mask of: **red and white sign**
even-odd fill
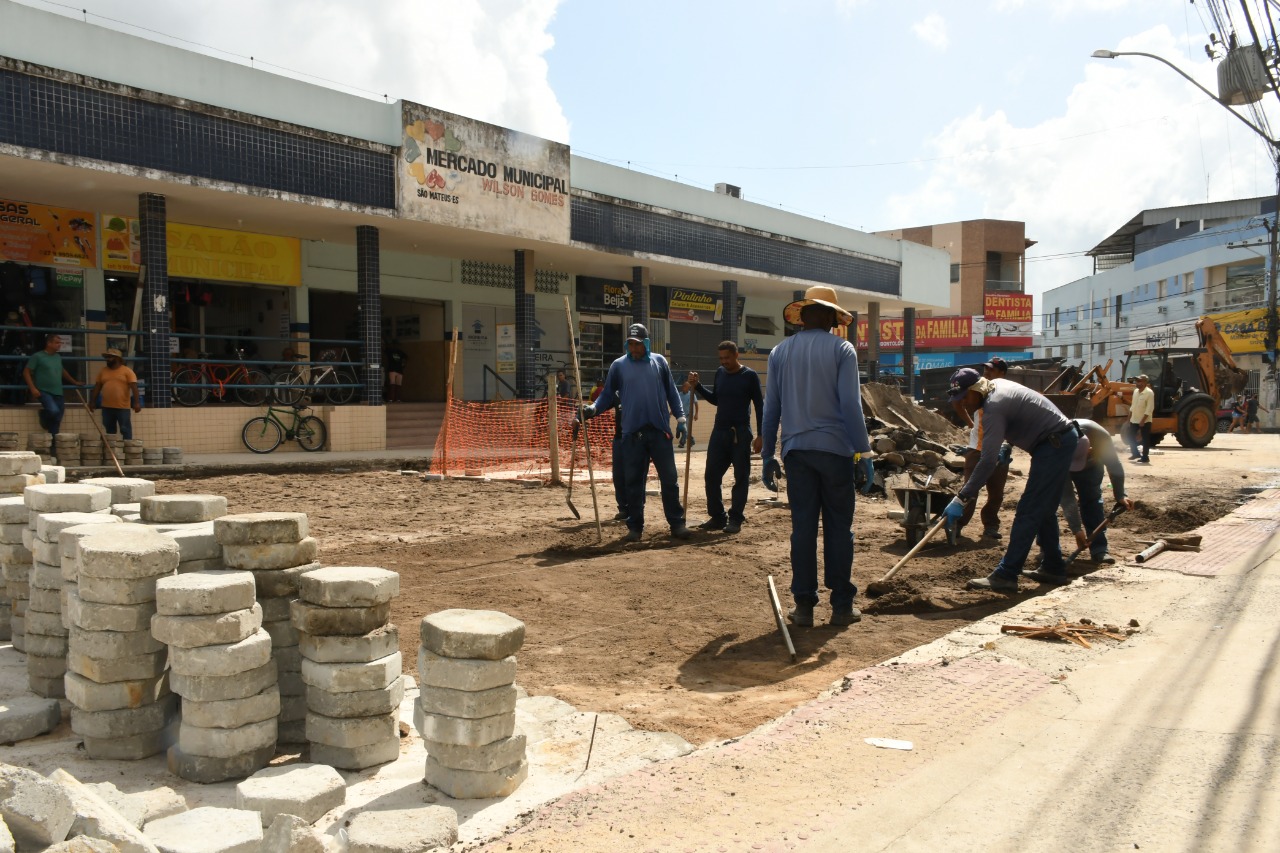
[[[1031,295],[1019,293],[986,292],[984,296],[985,332],[984,346],[1019,347],[1030,346],[1032,342],[1032,322],[1033,300]]]
[[[917,318],[915,322],[915,347],[920,348],[949,348],[983,346],[983,317],[957,316]],[[879,322],[880,346],[885,349],[901,349],[904,345],[905,326],[903,318],[881,318]],[[860,317],[858,324],[856,346],[860,349],[866,349],[868,321]]]

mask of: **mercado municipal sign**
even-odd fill
[[[569,146],[405,101],[402,108],[403,136],[397,172],[399,214],[404,217],[450,226],[551,242],[568,243],[570,231],[569,186]]]

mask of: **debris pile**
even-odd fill
[[[1059,640],[1075,644],[1087,649],[1092,647],[1089,639],[1106,638],[1123,642],[1134,630],[1121,633],[1121,629],[1114,625],[1097,626],[1087,619],[1083,619],[1075,623],[1068,623],[1064,619],[1052,626],[1001,625],[1001,633],[1032,639]]]
[[[872,452],[870,459],[874,472],[872,486],[889,493],[894,489],[910,488],[948,491],[959,485],[964,467],[964,459],[947,446],[935,440],[923,431],[885,425],[873,426],[869,424]]]

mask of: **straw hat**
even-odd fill
[[[833,288],[822,286],[814,286],[806,290],[804,299],[793,302],[786,306],[784,313],[785,320],[792,324],[799,324],[801,320],[801,311],[805,306],[818,304],[836,310],[838,324],[848,326],[853,320],[853,315],[839,306],[837,295]]]

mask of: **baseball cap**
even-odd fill
[[[997,357],[992,357],[990,360],[984,363],[984,367],[990,368],[994,370],[1008,371],[1008,364],[1003,358]]]
[[[631,325],[628,330],[628,341],[634,340],[642,343],[650,337],[646,327],[641,324],[637,323]]]
[[[961,368],[953,373],[950,379],[949,401],[955,402],[962,398],[969,390],[973,389],[985,394],[985,385],[978,385],[986,382],[978,371],[972,368]]]

